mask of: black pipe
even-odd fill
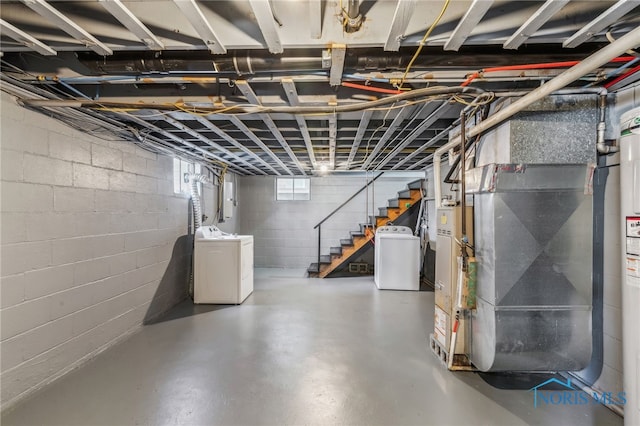
[[[322,49],[289,49],[283,54],[277,55],[261,50],[250,50],[232,51],[223,55],[212,55],[207,51],[169,51],[157,52],[135,51],[120,51],[106,57],[90,52],[76,52],[76,67],[82,67],[85,75],[102,75],[106,74],[133,75],[152,73],[209,72],[219,74],[248,75],[281,71],[328,71],[328,65],[323,67],[322,56]],[[493,66],[574,60],[582,60],[592,52],[594,45],[573,49],[569,52],[545,45],[536,45],[532,47],[523,47],[513,52],[492,47],[474,46],[470,48],[464,46],[457,52],[442,51],[440,47],[425,47],[412,66],[414,70],[436,70],[461,68],[468,69],[479,69]],[[345,72],[356,71],[379,70],[400,71],[405,69],[414,54],[414,48],[402,48],[397,52],[387,52],[379,48],[349,48],[346,53],[344,68]],[[59,63],[54,61],[40,58],[36,60],[24,55],[6,52],[4,59],[10,63],[15,63],[27,72],[55,72]]]

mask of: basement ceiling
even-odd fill
[[[308,175],[320,170],[418,170],[429,166],[433,151],[445,142],[463,107],[480,111],[493,99],[512,92],[525,93],[564,71],[571,61],[580,61],[640,24],[640,0],[604,1],[451,1],[397,0],[359,1],[289,0],[211,1],[179,0],[125,1],[56,1],[2,1],[1,15],[2,90],[18,97],[21,103],[102,138],[130,141],[151,150],[168,153],[218,169],[224,167],[242,175]],[[573,83],[571,87],[619,87],[638,80],[636,52],[632,52]],[[495,67],[561,62],[565,63],[526,69],[500,69]]]

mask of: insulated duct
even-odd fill
[[[185,180],[189,179],[190,187],[190,193],[192,201],[193,206],[194,218],[194,229],[196,230],[202,226],[202,210],[200,196],[198,189],[198,183],[209,183],[210,179],[206,176],[201,174],[185,174]]]

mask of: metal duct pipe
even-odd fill
[[[197,184],[200,183],[208,183],[210,179],[206,176],[201,174],[185,174],[185,178],[189,179],[190,185],[190,190],[192,201],[194,213],[194,228],[196,230],[202,226],[202,211],[201,207],[200,196]]]
[[[614,58],[639,45],[640,35],[640,27],[637,27],[619,39],[604,47],[581,62],[565,71],[511,104],[469,130],[467,137],[474,137],[490,129],[516,114],[532,104],[558,90],[609,62]],[[433,157],[436,205],[437,208],[441,207],[441,178],[440,167],[442,155],[459,144],[459,138],[455,138],[436,150]]]

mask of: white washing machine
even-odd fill
[[[195,236],[194,261],[194,304],[240,304],[253,292],[253,235],[223,235],[215,226],[204,226],[197,229]]]
[[[375,237],[375,265],[374,280],[376,285],[379,289],[398,290],[409,290],[418,291],[420,283],[420,247],[419,238],[414,235],[410,228],[402,226],[385,226],[377,229]]]

